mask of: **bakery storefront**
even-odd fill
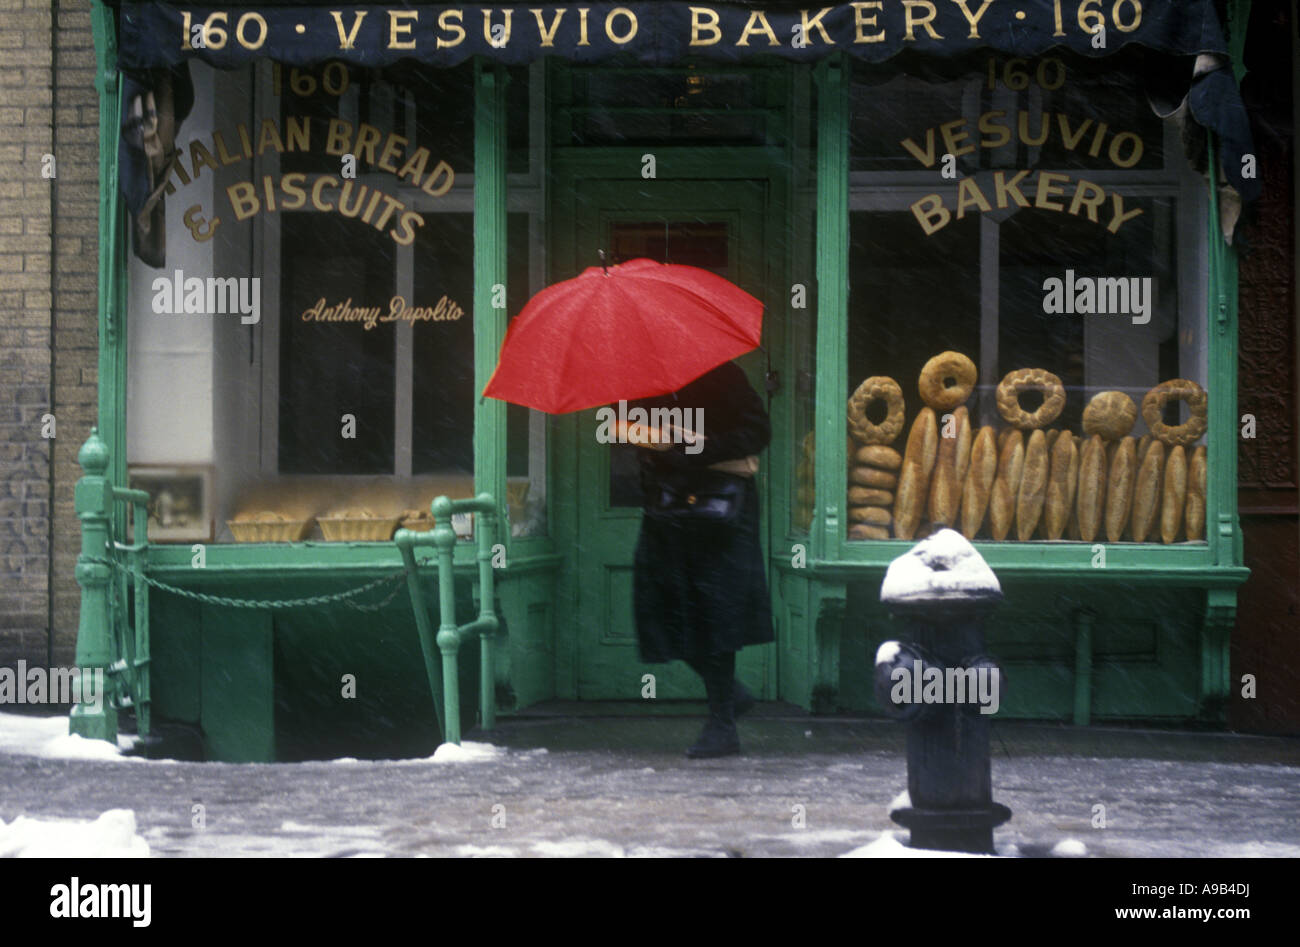
[[[1002,714],[1064,720],[1220,720],[1237,586],[1246,578],[1235,502],[1236,272],[1231,233],[1255,186],[1249,133],[1233,76],[1230,18],[1210,0],[878,0],[839,4],[636,2],[557,6],[94,3],[101,92],[100,427],[82,457],[114,486],[149,494],[148,543],[137,569],[97,583],[94,560],[78,565],[85,593],[79,657],[111,663],[145,627],[148,701],[154,723],[196,727],[212,759],[269,759],[426,753],[440,740],[394,530],[428,530],[433,497],[492,496],[497,642],[492,699],[502,715],[551,699],[641,701],[646,672],[657,674],[657,699],[701,698],[687,668],[642,666],[635,647],[630,570],[641,510],[632,447],[598,443],[596,410],[553,416],[482,397],[508,324],[534,292],[599,263],[643,257],[710,268],[764,301],[764,346],[738,360],[768,400],[774,435],[759,472],[777,642],[742,652],[738,672],[755,692],[817,711],[874,711],[870,674],[876,646],[895,632],[877,597],[886,564],[942,524],[964,531],[1000,576],[1007,599],[987,633],[1012,682]],[[453,592],[460,621],[477,613],[476,518],[457,516]],[[466,714],[480,699],[475,643],[460,658]],[[113,504],[113,539],[134,543],[128,492]],[[437,564],[426,564],[420,582],[437,603]]]

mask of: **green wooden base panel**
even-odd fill
[[[1006,600],[986,626],[988,650],[1005,668],[1006,682],[998,718],[1053,719],[1085,724],[1098,719],[1214,719],[1203,709],[1201,667],[1205,622],[1204,589],[1141,589],[1092,596],[1090,622],[1080,622],[1081,602],[1058,587],[1026,582],[1003,584]],[[881,713],[873,695],[874,655],[882,641],[908,638],[905,626],[891,618],[879,602],[877,583],[849,585],[840,650],[838,707],[844,710]],[[1080,631],[1087,646],[1080,648]]]

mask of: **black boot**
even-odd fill
[[[737,678],[733,678],[734,706],[734,715],[737,719],[751,710],[757,704],[757,699]],[[688,665],[703,679],[709,673],[704,665],[698,661],[687,661]]]
[[[708,716],[699,738],[686,752],[687,757],[699,759],[736,755],[740,752],[739,739],[735,724],[734,691],[734,653],[711,656],[703,665],[703,677],[708,697]]]

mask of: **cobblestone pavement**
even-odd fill
[[[425,760],[242,764],[141,761],[78,761],[0,754],[0,817],[93,818],[109,808],[133,809],[140,833],[159,856],[298,855],[646,855],[831,856],[846,853],[898,828],[888,819],[888,803],[906,786],[903,727],[887,721],[812,717],[776,705],[741,722],[744,757],[690,762],[681,753],[699,728],[698,716],[640,717],[535,714],[503,720],[493,734],[469,733],[466,739],[502,747],[491,759],[443,763]],[[1064,838],[1082,840],[1091,856],[1300,855],[1300,740],[1166,731],[1075,728],[1002,722],[993,729],[994,798],[1012,808],[1014,819],[995,833],[999,852],[1043,855]],[[205,828],[192,827],[193,805],[204,806]],[[1105,806],[1106,828],[1093,827],[1096,805]]]

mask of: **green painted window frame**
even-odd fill
[[[1207,183],[1208,199],[1206,258],[1199,262],[1207,268],[1207,382],[1211,391],[1208,447],[1206,543],[1200,545],[1106,544],[1106,568],[1093,568],[1093,544],[1078,542],[978,542],[974,544],[995,571],[1045,577],[1088,575],[1102,580],[1165,583],[1182,579],[1200,586],[1232,588],[1246,579],[1236,493],[1237,311],[1237,257],[1220,232],[1218,192]],[[808,566],[827,578],[881,570],[915,544],[907,540],[847,541],[842,474],[847,465],[843,415],[848,396],[845,365],[848,324],[849,248],[849,100],[850,64],[843,56],[822,61],[814,71],[818,85],[817,166],[817,251],[818,311],[816,378],[816,442],[820,447],[816,472],[816,497]],[[1215,162],[1215,142],[1211,133],[1208,144],[1212,167]]]
[[[99,219],[97,315],[99,335],[97,423],[100,435],[111,453],[107,477],[115,484],[126,484],[126,402],[127,380],[126,298],[129,241],[118,181],[118,137],[121,93],[114,9],[102,0],[93,0],[92,31],[97,56],[96,85],[99,101]],[[475,61],[474,288],[474,361],[476,390],[482,391],[495,366],[507,323],[506,309],[492,309],[492,286],[507,283],[507,130],[505,122],[506,67]],[[261,568],[292,570],[322,565],[351,569],[400,566],[400,560],[391,544],[306,542],[277,544],[208,544],[206,576],[217,577],[221,572]],[[476,492],[489,492],[504,510],[506,491],[506,407],[503,401],[479,398],[474,409],[474,480]],[[191,548],[187,544],[150,547],[150,564],[161,569],[190,571]],[[546,536],[516,541],[535,554],[548,559],[552,547]],[[475,557],[472,543],[457,543],[456,565],[472,566]],[[125,508],[119,505],[114,531],[125,535]],[[511,549],[509,530],[502,530],[502,541]]]

